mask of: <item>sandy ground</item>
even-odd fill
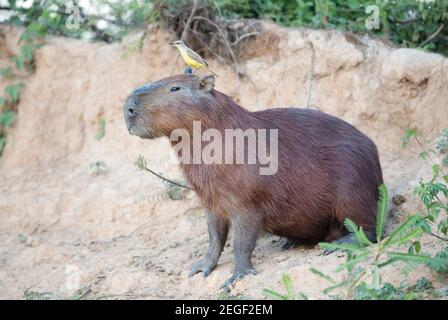
[[[20,299],[34,297],[31,292],[48,293],[46,297],[73,298],[78,288],[87,292],[84,298],[125,298],[214,299],[222,296],[219,286],[231,275],[233,250],[227,245],[216,270],[206,279],[199,275],[187,278],[189,268],[207,249],[207,233],[203,210],[194,193],[185,194],[182,200],[168,199],[165,185],[154,177],[136,170],[133,163],[139,154],[145,155],[150,167],[172,178],[181,178],[178,169],[169,163],[169,147],[166,139],[145,141],[129,135],[124,126],[121,109],[127,95],[137,86],[179,72],[183,67],[173,48],[167,45],[170,35],[151,26],[141,51],[125,54],[139,35],[131,35],[121,44],[94,44],[70,39],[50,38],[36,54],[36,72],[27,79],[16,123],[9,133],[7,147],[0,161],[0,298]],[[423,143],[431,143],[447,126],[448,58],[408,49],[393,49],[380,42],[367,39],[355,39],[338,32],[284,29],[266,24],[266,31],[250,44],[249,53],[242,66],[249,78],[239,80],[231,68],[211,59],[210,64],[219,75],[217,89],[230,95],[240,104],[251,110],[273,107],[300,107],[310,100],[310,106],[340,117],[358,127],[377,143],[386,182],[392,195],[403,194],[408,200],[391,221],[401,221],[406,214],[419,209],[411,191],[422,175],[427,175],[430,168],[417,158],[418,147],[414,145],[404,151],[399,146],[405,128],[412,127],[421,132]],[[258,241],[253,260],[259,274],[245,278],[230,293],[256,299],[264,298],[261,289],[271,287],[281,291],[280,280],[285,272],[292,277],[295,287],[313,299],[323,299],[322,290],[329,284],[309,271],[311,267],[331,273],[345,257],[340,253],[322,257],[320,249],[303,247],[281,251],[278,237],[265,233]],[[0,67],[8,64],[8,57],[16,51],[18,30],[3,26],[0,30]],[[402,278],[402,268],[396,265],[387,272],[386,279],[396,283]],[[410,274],[411,281],[423,276],[435,279],[427,269],[419,269]],[[105,122],[104,138],[96,139],[102,118]],[[437,250],[429,239],[423,239],[428,250]],[[105,170],[98,170],[96,163],[104,164]],[[4,80],[0,85],[1,92],[7,84]]]

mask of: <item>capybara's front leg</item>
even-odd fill
[[[261,219],[258,215],[244,214],[237,214],[232,217],[231,221],[234,232],[234,241],[233,245],[234,255],[234,268],[233,275],[220,287],[226,291],[229,291],[231,286],[237,281],[249,274],[256,274],[256,272],[252,265],[251,259],[252,253],[255,247],[257,237],[261,227]]]
[[[190,271],[189,276],[190,277],[197,273],[202,272],[204,277],[207,277],[216,265],[222,252],[224,246],[227,238],[229,225],[228,221],[213,213],[207,210],[206,215],[208,227],[209,237],[209,244],[208,251],[203,259],[194,264]]]

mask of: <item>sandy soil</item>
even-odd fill
[[[189,193],[181,201],[167,198],[166,187],[157,178],[136,170],[133,163],[140,153],[146,157],[150,167],[172,178],[180,178],[179,170],[169,163],[169,146],[166,139],[145,141],[129,135],[124,126],[121,109],[127,95],[137,86],[179,72],[183,66],[174,49],[167,44],[171,36],[155,27],[151,26],[141,51],[126,53],[139,34],[132,35],[120,44],[94,44],[70,39],[50,38],[36,54],[36,72],[28,78],[18,109],[18,119],[9,133],[7,147],[0,161],[0,298],[23,299],[33,292],[48,293],[49,297],[73,297],[78,285],[87,291],[85,298],[182,298],[197,299],[218,298],[221,292],[219,286],[231,275],[232,249],[227,245],[215,271],[205,280],[200,274],[188,279],[188,269],[207,249],[207,234],[203,210],[195,194]],[[399,146],[405,128],[412,127],[421,131],[423,143],[431,143],[447,126],[448,60],[441,56],[408,49],[393,49],[382,43],[365,38],[360,39],[337,32],[284,29],[267,24],[265,32],[253,42],[242,66],[249,78],[239,79],[230,68],[210,59],[210,64],[219,75],[217,89],[230,95],[250,111],[271,107],[304,107],[309,100],[310,106],[340,117],[356,126],[371,137],[378,145],[386,182],[392,195],[403,194],[408,200],[391,220],[396,221],[419,208],[410,191],[422,175],[428,174],[428,167],[417,158],[417,145],[404,150]],[[297,289],[315,300],[325,298],[322,291],[328,284],[308,270],[312,267],[331,273],[344,257],[341,253],[322,257],[320,249],[301,247],[282,252],[278,237],[266,234],[259,239],[254,255],[254,265],[260,274],[244,278],[230,293],[256,299],[263,298],[262,289],[271,287],[281,291],[280,278],[285,272],[291,276]],[[18,30],[0,26],[0,67],[8,64],[8,59],[17,49]],[[391,282],[401,279],[401,269],[398,265],[386,274]],[[410,274],[411,280],[423,276],[434,278],[426,269],[419,269]],[[104,138],[97,139],[101,118],[106,121]],[[424,241],[430,250],[436,249],[429,239]],[[102,171],[95,166],[97,162],[106,166]],[[1,92],[7,83],[3,81],[0,85]]]

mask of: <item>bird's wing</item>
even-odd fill
[[[189,48],[187,48],[187,53],[190,58],[202,64],[203,64],[208,67],[208,63],[198,54],[196,52]]]

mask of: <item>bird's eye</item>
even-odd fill
[[[171,92],[175,92],[181,89],[180,87],[176,86],[174,88],[173,86],[170,90]]]

